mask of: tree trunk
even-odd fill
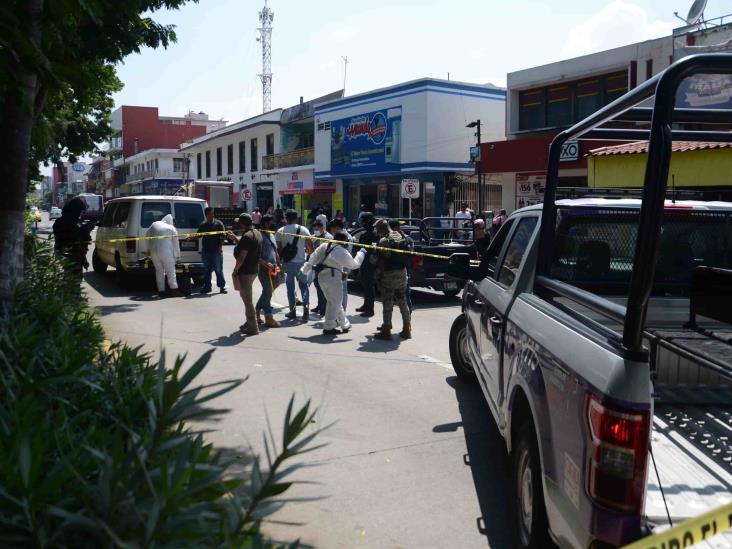
[[[0,202],[0,311],[6,309],[10,304],[14,289],[23,276],[24,226],[24,213],[28,179],[28,166],[34,115],[34,105],[38,92],[38,76],[35,72],[28,70],[21,60],[16,58],[6,49],[3,54],[11,57],[11,64],[17,79],[17,93],[9,93],[0,104],[0,150],[3,151],[4,161],[0,163],[0,185],[4,186],[3,198]],[[40,16],[43,6],[43,0],[29,0],[20,9],[29,22],[30,29],[29,38],[40,47]]]

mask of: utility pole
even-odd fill
[[[272,31],[273,11],[267,6],[267,0],[265,0],[264,8],[259,13],[259,19],[261,26],[257,29],[261,35],[256,40],[262,44],[262,73],[258,75],[262,83],[263,91],[263,112],[267,112],[271,110],[271,86],[272,82],[271,61],[271,39]]]
[[[343,89],[343,94],[345,97],[346,84],[347,70],[348,60],[347,56],[342,56],[342,58],[344,62],[344,68]]]
[[[479,153],[479,158],[476,165],[478,178],[478,210],[477,214],[479,217],[482,212],[483,202],[483,185],[480,155],[481,141],[481,121],[479,119],[466,125],[469,128],[476,128],[477,145]]]

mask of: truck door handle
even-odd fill
[[[485,303],[481,300],[477,299],[476,298],[473,302],[474,305],[478,307],[482,307],[484,304]]]
[[[489,318],[490,322],[493,326],[500,326],[502,322],[502,321],[499,317],[495,316],[493,316]]]

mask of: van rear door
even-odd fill
[[[204,221],[204,205],[200,202],[192,202],[176,201],[174,204],[174,216],[175,224],[179,234],[188,234],[197,232],[199,225]],[[189,241],[182,239],[179,242],[181,253],[181,261],[184,263],[193,263],[201,261],[200,248],[201,244],[200,239]]]

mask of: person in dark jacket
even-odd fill
[[[91,232],[95,226],[90,222],[81,222],[80,217],[86,207],[86,203],[82,198],[74,197],[63,207],[61,217],[54,222],[53,228],[55,253],[67,259],[67,268],[81,280],[83,270],[89,266],[86,256],[91,237]]]
[[[360,269],[359,277],[364,293],[364,302],[362,306],[355,310],[361,313],[360,316],[368,318],[374,316],[375,289],[376,265],[370,261],[364,261]],[[373,213],[369,212],[365,212],[361,218],[361,222],[365,229],[358,237],[359,244],[374,245],[378,242],[378,238],[374,230],[375,217]],[[368,254],[375,253],[371,250],[367,249]]]

